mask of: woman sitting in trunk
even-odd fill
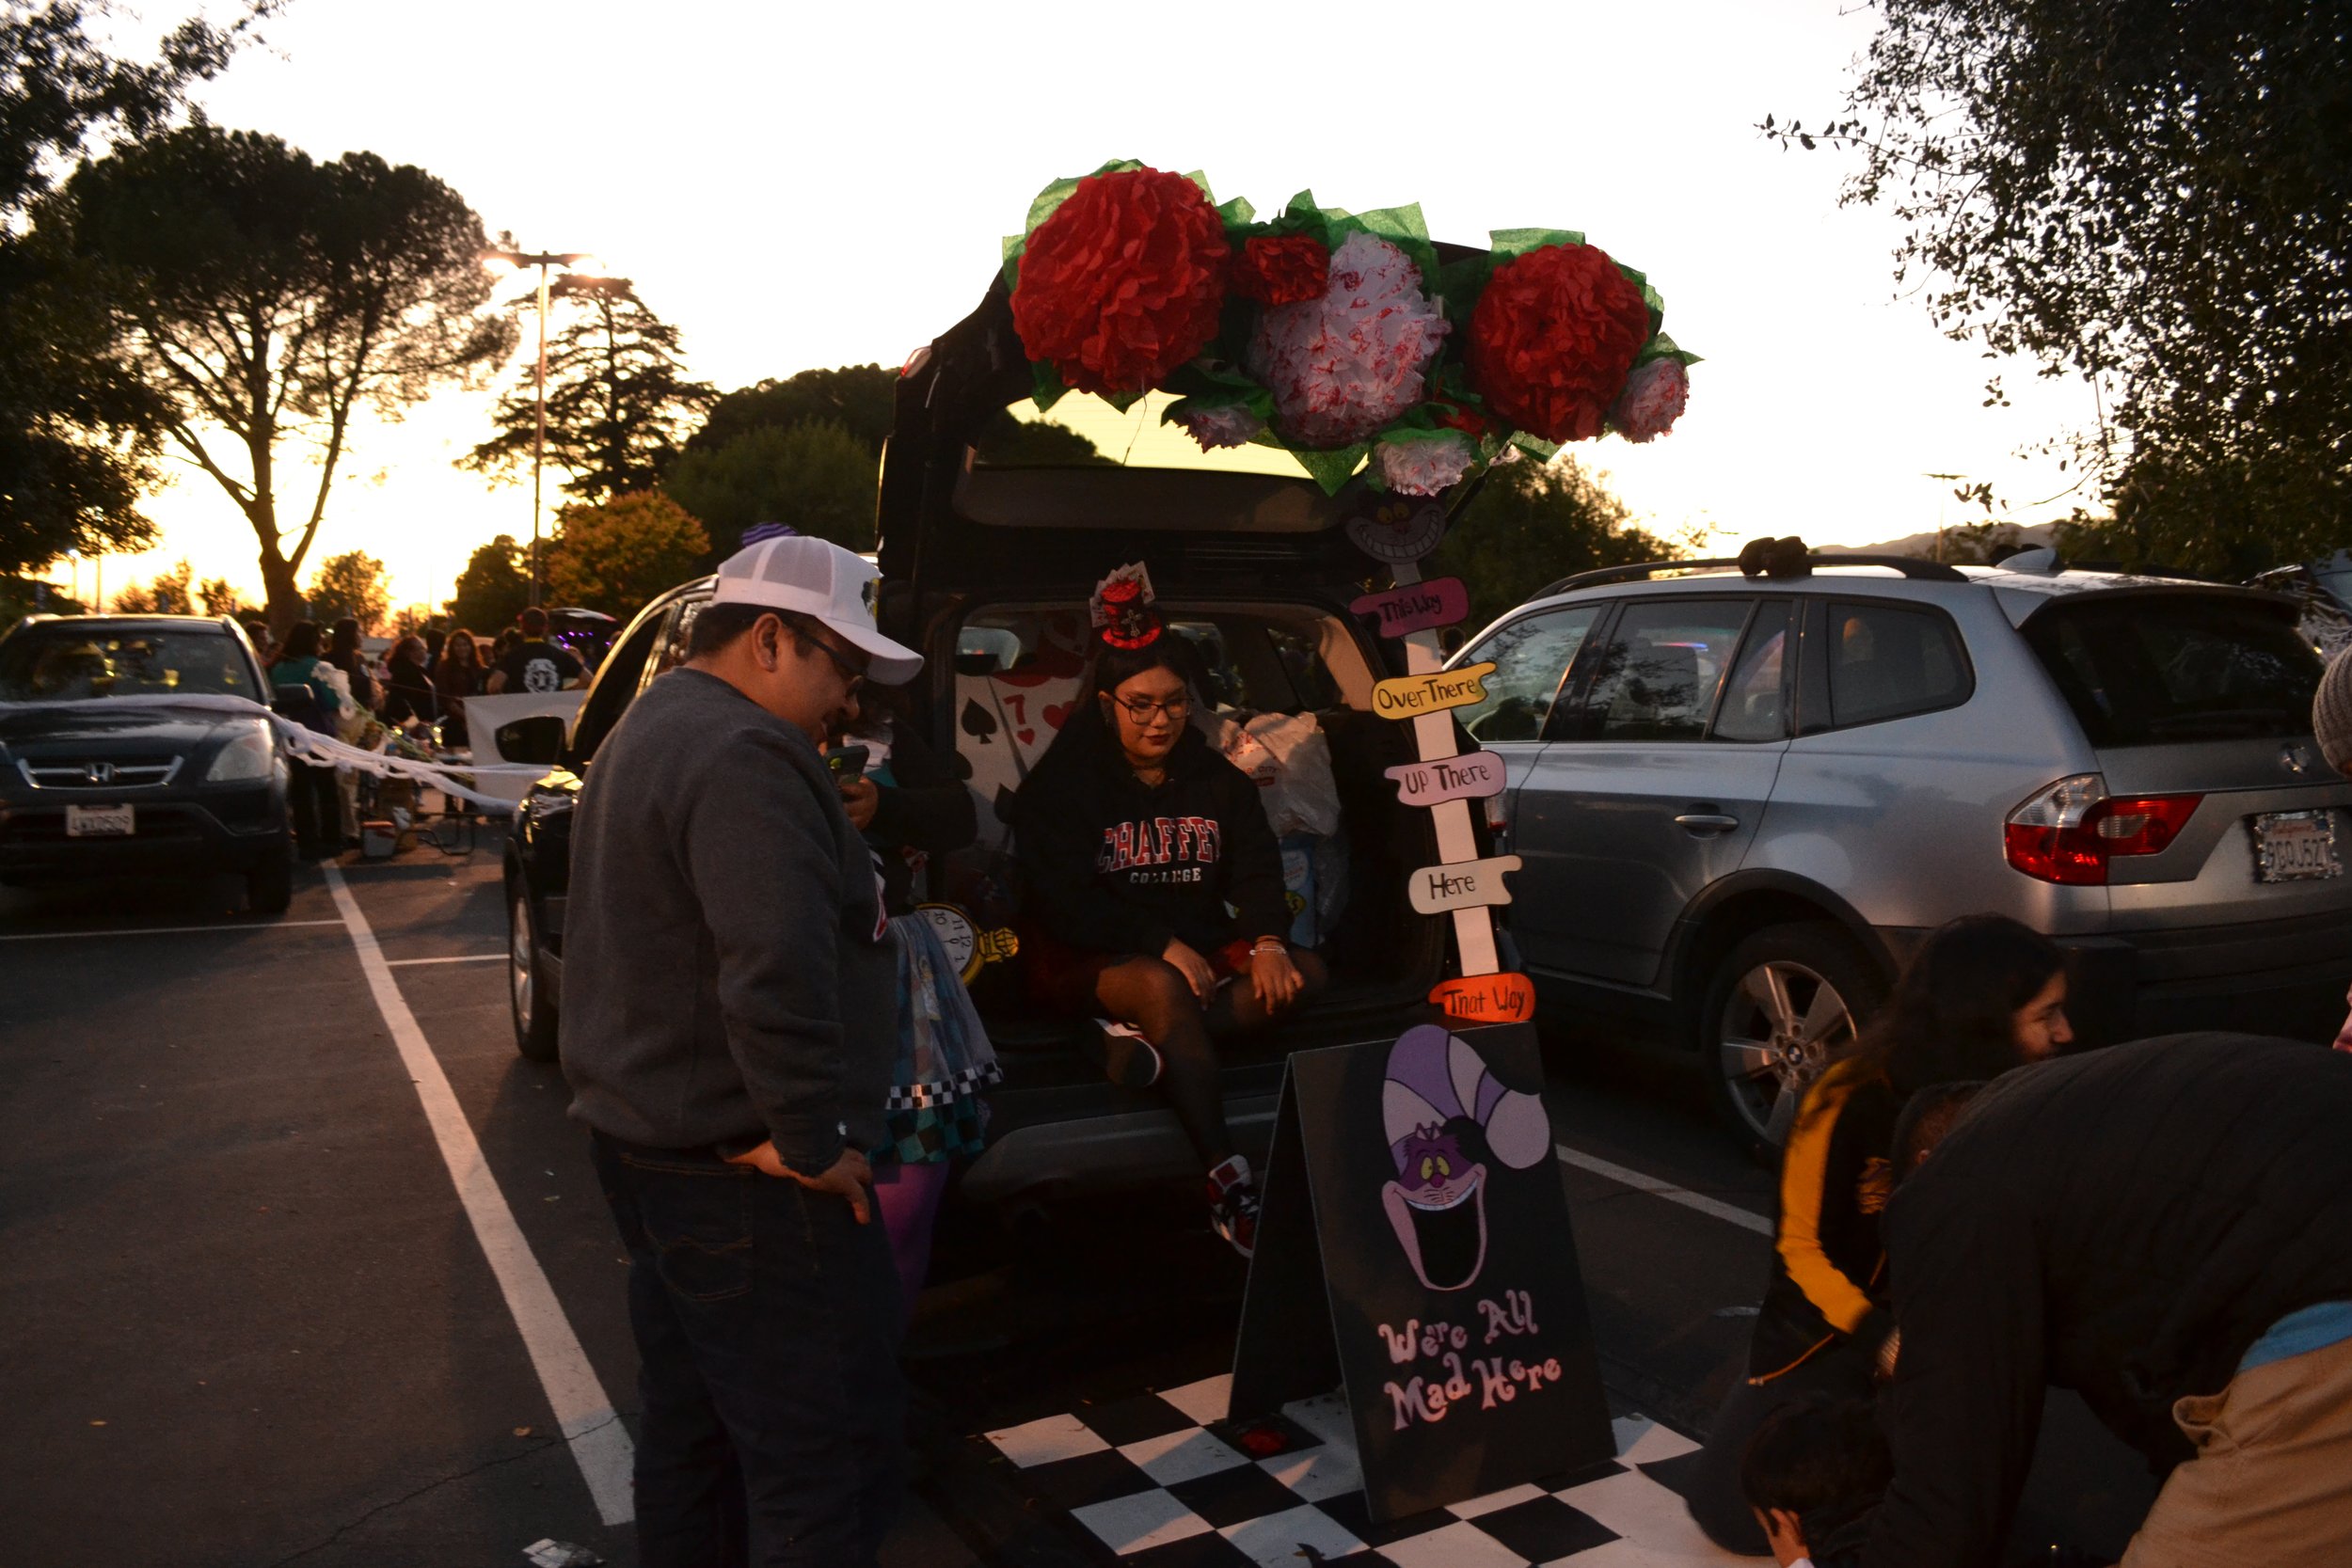
[[[1100,1062],[1114,1083],[1161,1088],[1207,1169],[1213,1225],[1245,1257],[1252,1253],[1258,1202],[1253,1178],[1224,1123],[1214,1036],[1263,1028],[1327,979],[1320,960],[1283,940],[1292,923],[1277,845],[1255,785],[1187,722],[1199,700],[1197,660],[1186,644],[1161,624],[1141,565],[1117,571],[1097,590],[1092,612],[1099,638],[1080,705],[1019,794],[1014,809],[1018,859],[1027,887],[1023,958],[1034,999],[1059,1010],[1097,1016]]]

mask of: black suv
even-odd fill
[[[1020,903],[1002,811],[1076,694],[1091,586],[1113,566],[1145,560],[1172,628],[1202,651],[1220,710],[1313,715],[1330,748],[1342,828],[1316,847],[1318,942],[1335,983],[1284,1029],[1226,1048],[1227,1111],[1246,1149],[1266,1139],[1284,1051],[1393,1033],[1434,1013],[1425,998],[1450,958],[1445,922],[1409,910],[1407,873],[1438,859],[1428,812],[1402,806],[1382,769],[1413,759],[1409,729],[1372,713],[1371,686],[1403,665],[1346,607],[1387,569],[1351,544],[1345,525],[1394,501],[1353,487],[1328,498],[1310,480],[1251,473],[1117,467],[995,467],[974,455],[977,434],[1031,388],[1001,283],[971,316],[916,355],[902,376],[880,483],[880,621],[885,633],[926,654],[926,670],[906,691],[907,715],[957,767],[977,797],[981,841],[930,865],[929,897],[964,909],[984,928],[1011,923]],[[1077,1053],[1072,1022],[1029,1011],[1007,965],[995,965],[972,983],[1007,1075],[993,1098],[989,1148],[966,1180],[970,1196],[992,1200],[1064,1182],[1153,1180],[1197,1169],[1176,1123],[1157,1095],[1114,1088]],[[573,721],[558,767],[521,801],[506,856],[513,1008],[519,1049],[534,1060],[553,1057],[561,974],[569,811],[600,743],[645,684],[684,657],[687,629],[712,591],[708,578],[675,589],[645,609],[618,639]]]
[[[291,897],[286,766],[267,718],[184,699],[235,697],[267,705],[273,694],[253,649],[234,619],[184,616],[30,616],[0,638],[0,881],[14,884],[128,873],[243,875],[254,911],[281,912]]]

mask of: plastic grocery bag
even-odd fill
[[[1328,743],[1313,715],[1269,713],[1240,720],[1219,719],[1211,738],[1223,754],[1260,786],[1271,828],[1278,837],[1300,833],[1326,838],[1338,832],[1341,812]]]

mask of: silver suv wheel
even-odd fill
[[[1709,1065],[1719,1107],[1729,1126],[1758,1153],[1769,1155],[1784,1144],[1808,1085],[1856,1043],[1859,1025],[1882,1000],[1883,980],[1842,930],[1826,923],[1811,922],[1763,928],[1740,942],[1716,968],[1708,993],[1700,1046]]]

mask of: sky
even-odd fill
[[[1763,533],[1854,546],[1976,517],[1932,472],[1990,481],[2017,522],[2066,514],[2070,476],[2021,451],[2092,418],[2087,387],[1992,361],[1936,332],[1918,296],[1897,297],[1891,253],[1901,232],[1885,212],[1837,204],[1847,156],[1783,151],[1754,128],[1766,116],[1830,119],[1875,20],[1856,0],[1345,6],[1266,0],[1247,6],[842,4],[679,0],[657,7],[590,0],[293,0],[265,38],[199,95],[215,123],[272,133],[323,159],[359,148],[432,171],[526,247],[591,252],[682,332],[691,372],[725,388],[818,366],[899,362],[975,306],[1039,187],[1119,156],[1207,176],[1219,200],[1245,195],[1264,212],[1307,187],[1325,204],[1360,210],[1420,202],[1434,237],[1478,245],[1493,228],[1570,228],[1648,277],[1666,300],[1665,329],[1697,355],[1689,410],[1674,433],[1644,447],[1611,436],[1573,448],[1654,531],[1701,533],[1721,549]],[[493,486],[452,461],[487,435],[490,394],[443,390],[393,422],[358,427],[304,575],[328,555],[360,548],[389,563],[394,606],[444,600],[473,546],[532,526],[529,481]],[[104,562],[107,594],[180,560],[260,595],[253,535],[232,501],[190,468],[151,501],[162,546]],[[306,515],[314,471],[285,475],[281,512]],[[2011,406],[1983,408],[1985,377],[2004,369]]]

